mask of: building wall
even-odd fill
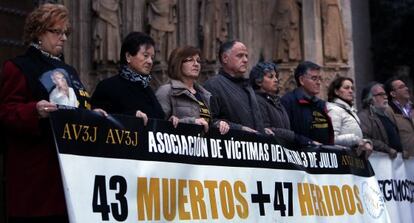
[[[356,0],[352,0],[351,8],[352,14],[353,34],[352,38],[354,47],[354,66],[356,81],[356,94],[358,105],[360,105],[361,92],[364,86],[371,81],[374,80],[374,76],[372,66],[372,55],[370,50],[371,46],[370,22],[369,11],[369,0],[360,1]]]
[[[338,74],[355,78],[358,96],[361,88],[374,77],[372,70],[370,50],[369,13],[369,5],[368,0],[338,0],[341,11],[341,17],[344,27],[348,58],[347,62],[328,63],[324,55],[323,26],[322,22],[321,7],[322,0],[293,0],[299,8],[299,22],[301,60],[311,60],[324,66],[324,80],[321,97],[325,97],[326,88],[332,79]],[[274,57],[274,47],[277,42],[276,27],[282,19],[283,13],[277,13],[279,1],[275,0],[211,0],[208,2],[219,4],[224,11],[220,11],[216,16],[226,28],[225,38],[219,41],[238,39],[246,44],[250,53],[249,58],[251,67],[259,60],[273,61],[279,59]],[[96,15],[92,9],[93,0],[57,0],[56,2],[62,3],[69,8],[73,31],[65,47],[65,54],[66,62],[74,66],[78,71],[84,84],[92,93],[98,81],[115,74],[117,70],[116,63],[112,62],[101,64],[95,62],[93,56],[94,49],[93,34],[96,21]],[[22,53],[25,49],[21,40],[24,18],[34,6],[45,1],[25,1],[1,0],[0,5],[0,20],[5,22],[0,23],[0,65],[7,59]],[[177,46],[190,45],[202,48],[204,35],[199,31],[203,29],[201,18],[204,18],[202,7],[206,0],[176,0],[176,16]],[[147,15],[148,7],[146,1],[142,0],[131,1],[125,0],[119,2],[120,6],[120,13],[119,34],[122,39],[131,31],[138,31],[149,32]],[[298,59],[289,59],[280,63],[282,92],[294,88],[295,84],[292,73],[298,62]],[[202,81],[215,74],[219,66],[217,59],[213,58],[203,63]],[[155,77],[154,88],[168,80],[165,75],[166,69],[165,63],[157,62],[153,73]],[[0,192],[4,189],[4,174],[2,156],[0,154]],[[4,219],[4,194],[0,193],[0,223]]]
[[[299,60],[311,60],[318,63],[324,67],[324,86],[327,86],[336,75],[342,75],[354,77],[353,29],[352,25],[351,0],[338,0],[344,32],[344,37],[347,48],[348,61],[327,62],[324,53],[324,34],[321,11],[321,4],[325,1],[335,2],[337,0],[312,0],[300,1],[291,1],[299,7],[299,47],[302,57],[289,59],[280,63],[282,91],[291,89],[296,85],[291,75]],[[249,63],[250,67],[260,60],[273,61],[281,60],[273,55],[278,41],[276,26],[284,26],[280,23],[285,15],[277,11],[286,0],[259,0],[255,1],[245,0],[226,0],[220,1],[208,0],[210,4],[221,4],[222,11],[215,15],[219,20],[226,19],[226,40],[237,39],[245,43],[249,50]],[[65,55],[68,62],[77,68],[85,85],[92,92],[98,81],[109,76],[116,74],[117,68],[116,64],[110,62],[106,64],[97,64],[93,59],[93,45],[92,36],[96,19],[91,7],[92,0],[76,1],[63,0],[63,3],[70,9],[74,31],[65,49]],[[200,31],[203,27],[202,19],[203,15],[202,1],[182,0],[177,0],[175,7],[176,11],[176,46],[191,45],[202,48],[202,41],[203,35]],[[122,38],[132,31],[141,31],[149,33],[151,29],[147,18],[148,6],[145,1],[120,1],[120,11],[121,17],[119,34]],[[168,80],[166,76],[166,65],[165,60],[156,64],[153,70],[155,88]],[[202,81],[215,74],[219,66],[218,61],[214,60],[205,62],[202,67]],[[325,97],[324,89],[320,96]],[[225,14],[225,19],[219,14]]]

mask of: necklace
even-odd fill
[[[30,43],[30,46],[32,46],[37,49],[45,56],[49,58],[50,58],[61,61],[62,60],[58,57],[54,56],[51,54],[41,49],[40,45],[35,43]]]

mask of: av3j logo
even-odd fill
[[[362,195],[363,199],[366,209],[370,215],[371,216],[375,219],[377,219],[381,216],[385,209],[384,199],[379,188],[369,184],[366,181],[362,183]]]

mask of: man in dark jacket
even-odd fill
[[[217,75],[209,79],[205,84],[205,88],[212,93],[211,104],[211,112],[214,122],[221,120],[228,122],[231,129],[237,129],[252,132],[259,132],[264,133],[264,129],[263,120],[259,112],[259,108],[255,94],[248,81],[243,75],[247,72],[248,64],[248,51],[246,46],[240,42],[235,40],[221,44],[219,51],[219,59],[222,66]]]
[[[320,72],[321,66],[309,61],[304,61],[297,66],[294,73],[296,82],[298,87],[291,92],[288,93],[281,98],[281,102],[287,111],[291,125],[292,130],[297,134],[302,135],[311,139],[316,143],[331,145],[334,144],[334,134],[332,124],[330,118],[327,113],[326,102],[315,96],[320,93],[320,87],[322,79]]]
[[[358,114],[359,118],[361,121],[361,127],[364,137],[370,139],[373,143],[373,150],[384,152],[389,154],[390,158],[395,158],[398,152],[402,152],[402,147],[397,126],[396,126],[385,112],[388,108],[388,98],[382,84],[376,82],[372,82],[362,89],[362,110]]]
[[[389,99],[389,108],[386,112],[393,122],[398,128],[401,142],[403,150],[403,158],[407,159],[411,156],[414,156],[414,123],[412,111],[413,109],[413,105],[410,99],[410,92],[408,88],[404,82],[397,77],[393,77],[385,83],[385,90]]]

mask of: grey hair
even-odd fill
[[[223,64],[222,57],[224,53],[226,53],[233,48],[233,47],[237,42],[241,42],[238,40],[232,40],[230,41],[224,42],[224,43],[220,45],[219,51],[218,53],[219,61],[222,65]]]
[[[384,85],[380,83],[376,82],[373,82],[368,85],[368,86],[363,89],[362,94],[362,108],[368,108],[372,103],[373,95],[372,90],[373,88],[378,86],[383,88],[384,90]]]

